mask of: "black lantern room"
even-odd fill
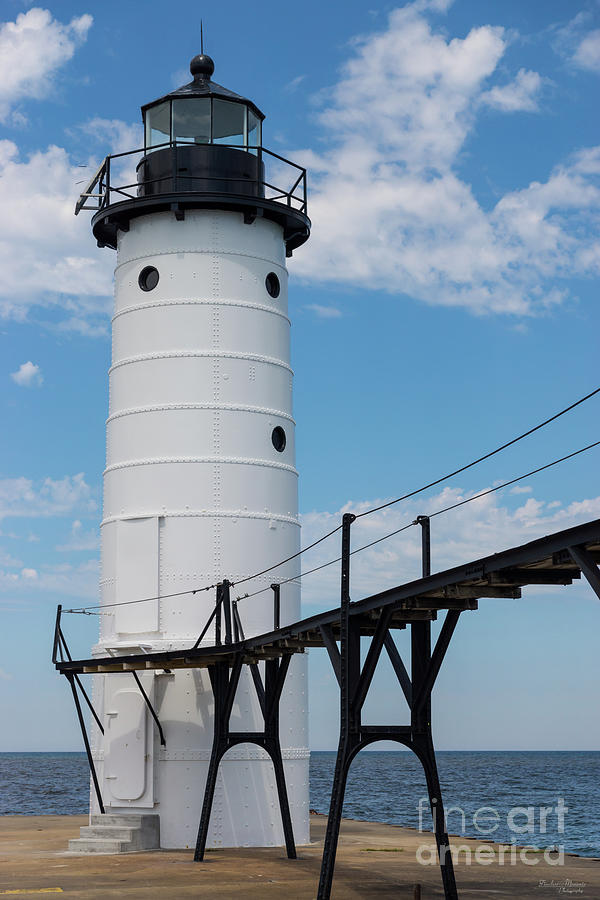
[[[190,65],[193,81],[171,93],[142,107],[146,150],[151,151],[159,146],[172,143],[235,145],[256,154],[261,144],[261,128],[264,115],[252,102],[232,92],[210,80],[214,70],[213,60],[206,54],[195,56]]]
[[[213,82],[214,62],[208,55],[201,54],[191,59],[191,82],[141,108],[144,130],[144,149],[108,157],[77,205],[76,212],[98,201],[92,227],[99,244],[116,247],[118,229],[127,229],[131,218],[161,210],[170,210],[179,220],[184,220],[186,209],[213,208],[237,210],[243,213],[246,222],[250,223],[260,215],[282,224],[288,255],[308,239],[311,224],[306,213],[306,174],[303,168],[266,149],[262,144],[263,113],[253,102]],[[118,169],[124,169],[134,156],[136,183],[119,183]]]

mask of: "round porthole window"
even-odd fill
[[[149,266],[143,269],[140,273],[138,280],[139,287],[146,292],[153,290],[157,285],[159,281],[159,275],[158,271],[155,267]]]
[[[278,426],[273,429],[272,436],[272,442],[275,449],[279,452],[283,452],[286,446],[286,436],[285,432],[283,428]]]
[[[280,282],[278,276],[274,272],[270,272],[266,277],[265,282],[267,291],[270,296],[274,298],[278,297],[280,293]]]

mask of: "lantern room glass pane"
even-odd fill
[[[179,142],[201,144],[210,143],[210,99],[206,98],[194,99],[173,100],[173,140]]]
[[[170,142],[170,103],[166,102],[149,109],[146,113],[145,132],[145,144],[146,148],[150,148]]]
[[[244,146],[246,108],[243,104],[213,99],[213,129],[212,138],[214,144],[230,144],[238,146]]]
[[[248,137],[247,144],[249,148],[258,148],[261,144],[261,123],[257,116],[248,108],[247,116],[248,118]],[[254,149],[250,149],[250,152],[256,154],[258,150]]]

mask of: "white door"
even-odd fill
[[[153,807],[153,722],[150,718],[146,703],[131,674],[105,675],[106,698],[104,720],[105,733],[104,740],[105,751],[104,772],[104,800],[106,806]],[[145,690],[152,702],[154,673],[142,673],[141,678]]]

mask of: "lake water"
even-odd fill
[[[467,752],[450,751],[437,753],[449,833],[544,847],[561,844],[567,852],[600,857],[600,830],[597,824],[597,811],[600,805],[600,752]],[[0,758],[0,814],[85,814],[88,808],[89,780],[86,756],[82,753],[1,753]],[[405,752],[362,752],[354,761],[349,778],[344,809],[346,817],[408,826],[427,829],[430,823],[423,772],[412,754]],[[336,753],[312,752],[310,764],[311,786],[310,808],[327,814]],[[564,830],[560,830],[559,804],[562,799],[565,805]],[[540,817],[542,807],[552,808]]]

